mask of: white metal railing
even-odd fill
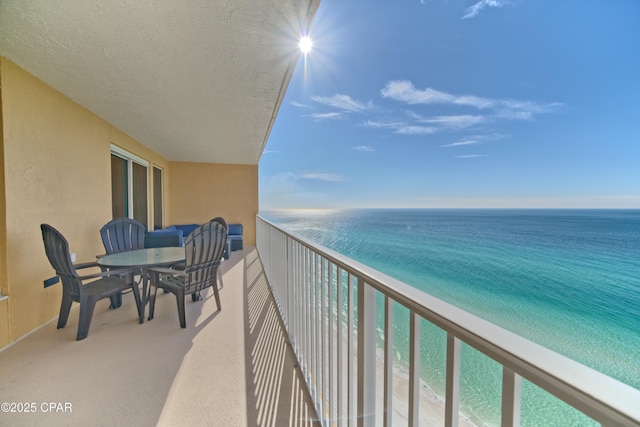
[[[446,331],[446,381],[444,422],[447,427],[459,425],[461,342],[470,345],[502,366],[501,426],[516,426],[520,425],[521,379],[525,378],[550,394],[574,407],[603,426],[640,426],[640,391],[440,300],[335,252],[289,233],[257,216],[257,248],[269,283],[320,419],[323,425],[352,426],[392,425],[393,352],[393,301],[410,310],[409,355],[408,424],[415,427],[419,422],[420,364],[420,324],[422,318]],[[377,298],[383,298],[383,373],[380,378],[376,371]],[[376,399],[376,379],[382,381],[382,399]]]

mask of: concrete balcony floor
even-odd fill
[[[14,402],[19,405],[35,403],[36,413],[0,413],[0,426],[179,426],[301,426],[314,425],[315,414],[275,306],[256,249],[251,247],[234,253],[222,264],[221,311],[217,311],[211,289],[204,293],[204,301],[193,303],[189,297],[186,304],[187,329],[180,329],[175,299],[172,294],[158,293],[154,319],[139,325],[132,295],[123,295],[123,306],[117,310],[108,310],[109,300],[100,301],[96,307],[88,337],[82,341],[75,340],[79,312],[75,303],[66,327],[57,331],[55,319],[0,353],[0,402]]]

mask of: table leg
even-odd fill
[[[140,324],[144,323],[145,312],[149,297],[148,289],[149,287],[148,272],[146,268],[141,268],[142,284],[142,291],[141,300],[142,308],[140,314],[139,322]]]
[[[109,309],[116,309],[120,307],[122,303],[122,293],[120,292],[110,297],[110,304]]]

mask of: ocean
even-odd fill
[[[640,389],[640,210],[426,209],[363,209],[359,210],[296,210],[261,212],[263,217],[294,234],[302,236],[369,266],[634,387]],[[499,366],[470,347],[464,345],[462,354],[461,409],[476,425],[499,425],[501,371]],[[594,424],[581,414],[523,381],[522,426],[580,426]],[[424,321],[421,330],[423,347],[421,377],[426,387],[441,397],[444,393],[445,334]],[[395,318],[397,363],[402,367],[408,356],[408,313],[397,308]]]

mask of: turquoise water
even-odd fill
[[[385,273],[630,385],[640,389],[640,210],[379,210],[318,211],[285,211],[260,213],[289,231],[307,238]],[[499,425],[501,370],[497,364],[465,345],[462,357],[461,397],[464,411],[479,425]],[[589,421],[576,411],[548,396],[529,383],[524,383],[522,426],[575,426],[589,425]],[[423,345],[422,379],[440,396],[444,390],[445,334],[424,321],[421,332],[423,342],[437,345]],[[408,337],[408,314],[398,306],[395,314],[397,354],[401,363],[406,361]]]

